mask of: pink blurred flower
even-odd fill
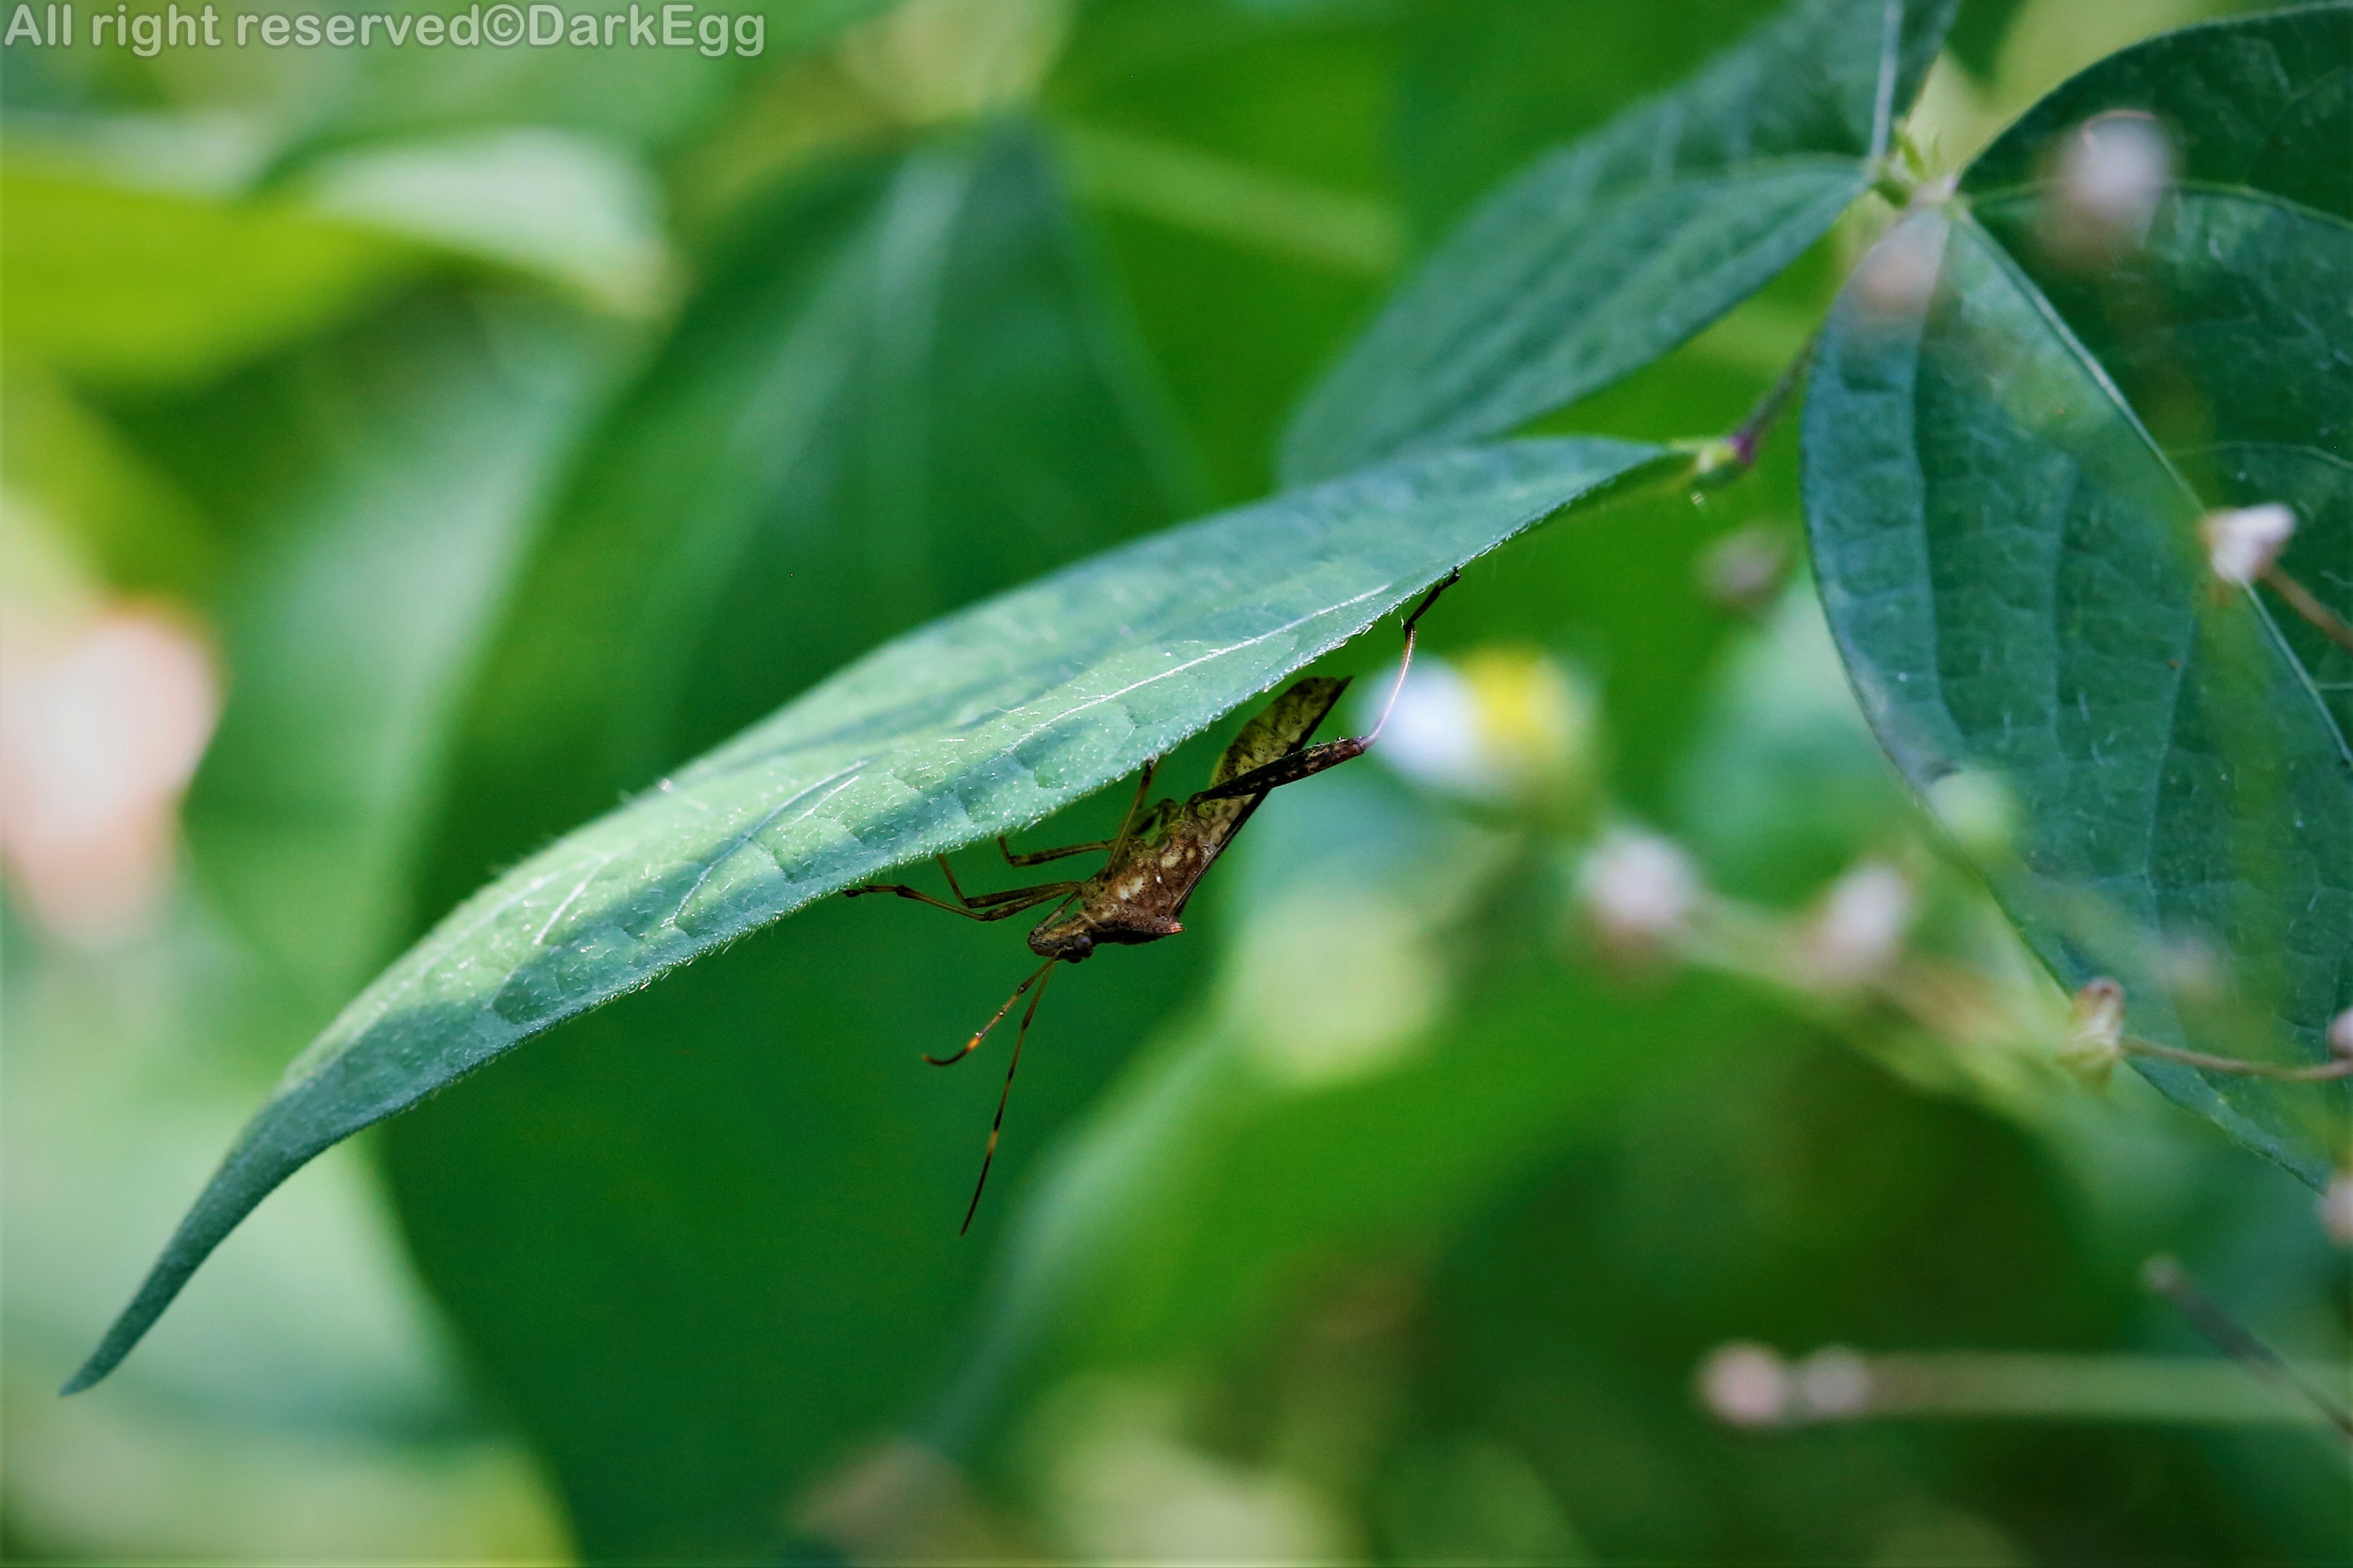
[[[13,639],[0,668],[0,857],[30,913],[52,932],[80,944],[101,945],[141,927],[170,888],[177,804],[210,737],[219,709],[219,689],[207,650],[189,626],[154,609],[124,605],[109,610],[58,637]]]

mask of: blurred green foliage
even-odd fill
[[[58,927],[13,843],[4,965],[5,1552],[25,1557],[760,1559],[764,1556],[1993,1563],[2343,1560],[2345,1455],[2308,1424],[1917,1418],[1738,1430],[1694,1387],[1717,1346],[2211,1354],[2135,1274],[2162,1248],[2290,1356],[2343,1366],[2348,1271],[2299,1188],[2123,1076],[2094,1097],[2051,1066],[2065,1005],[1922,821],[1847,692],[1802,567],[1794,427],[1736,485],[1566,519],[1469,574],[1425,629],[1481,714],[1470,773],[1369,761],[1271,799],[1173,941],[1063,974],[1039,1019],[981,1221],[955,1237],[997,1086],[987,1062],[936,1076],[913,1059],[968,1035],[1022,972],[1018,939],[906,906],[824,904],[561,1028],[295,1180],[232,1239],[115,1381],[60,1405],[52,1394],[273,1072],[364,979],[485,879],[901,630],[1167,521],[1265,492],[1283,423],[1414,255],[1526,159],[1687,74],[1766,5],[1324,0],[923,0],[770,6],[761,58],[582,49],[426,56],[5,50],[5,556],[15,670],[112,605],[161,613],[217,660],[227,705],[181,816],[181,877],[134,921],[95,937]],[[1866,236],[1851,224],[1715,329],[1545,426],[1656,440],[1729,430],[1799,345]],[[1915,125],[1948,169],[2073,68],[2213,6],[1969,0]],[[1574,891],[1596,830],[1670,834],[1750,923],[1682,962],[1614,950]],[[1857,867],[1893,868],[1915,900],[1905,984],[1823,981],[1802,960]],[[1118,789],[1058,816],[1038,843],[1109,830]],[[1376,636],[1332,662],[1372,677],[1395,646]],[[1168,761],[1179,790],[1208,771],[1206,743]],[[966,885],[1011,879],[975,849]]]

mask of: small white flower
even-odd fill
[[[2125,1054],[2122,1042],[2126,1013],[2126,996],[2122,986],[2114,979],[2100,977],[2088,982],[2073,998],[2071,1028],[2058,1056],[2062,1064],[2094,1088],[2103,1087]]]
[[[2173,181],[2173,151],[2160,124],[2144,110],[2122,110],[2099,115],[2083,124],[2061,147],[2043,215],[2044,242],[2064,258],[2082,264],[2094,264],[2144,244],[2162,198]]]
[[[1750,1427],[1771,1426],[1783,1421],[1791,1394],[1789,1373],[1779,1356],[1767,1346],[1736,1341],[1718,1347],[1703,1363],[1697,1377],[1699,1397],[1712,1415],[1727,1425]]]
[[[1704,893],[1704,880],[1687,855],[1671,840],[1651,835],[1619,829],[1610,833],[1587,856],[1579,870],[1577,894],[1603,944],[1622,952],[1641,953],[1664,944],[1683,932]]]
[[[1543,654],[1506,647],[1474,650],[1457,666],[1427,657],[1416,664],[1398,692],[1381,745],[1390,765],[1423,786],[1473,799],[1504,801],[1572,784],[1593,765],[1599,729],[1597,703],[1585,684]]]
[[[2339,1246],[2353,1247],[2353,1172],[2339,1171],[2333,1178],[2319,1201],[2319,1210],[2323,1224],[2331,1238]]]
[[[1869,1409],[1874,1391],[1870,1367],[1862,1355],[1842,1347],[1831,1346],[1808,1356],[1796,1369],[1796,1388],[1799,1403],[1811,1415],[1820,1418],[1852,1417]]]
[[[2208,513],[2200,521],[2200,533],[2213,574],[2221,582],[2238,586],[2250,585],[2272,567],[2296,529],[2296,519],[2291,508],[2275,502],[2248,508],[2221,510]]]
[[[1427,787],[1473,795],[1492,792],[1496,782],[1482,752],[1475,693],[1470,682],[1451,664],[1429,654],[1416,661],[1396,695],[1378,752],[1392,768]]]
[[[1900,952],[1915,911],[1915,891],[1909,879],[1896,868],[1881,861],[1865,861],[1842,875],[1828,892],[1804,936],[1804,953],[1817,981],[1839,989],[1859,984],[1881,972]]]

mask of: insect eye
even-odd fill
[[[1091,937],[1082,933],[1074,940],[1071,956],[1073,962],[1082,959],[1091,954],[1094,944]]]

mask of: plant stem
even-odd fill
[[[2327,1062],[2300,1068],[2221,1057],[2170,1047],[2128,1036],[2119,1043],[2126,1053],[2173,1062],[2203,1070],[2286,1081],[2317,1082],[2353,1078],[2353,1058],[2339,1058]]]
[[[2170,1256],[2159,1255],[2147,1260],[2140,1274],[2147,1289],[2167,1299],[2200,1334],[2254,1375],[2300,1398],[2319,1413],[2344,1436],[2353,1439],[2353,1415],[2303,1378],[2278,1352],[2244,1327],[2202,1290]]]
[[[1704,484],[1722,484],[1754,468],[1764,439],[1786,409],[1804,378],[1820,342],[1822,329],[1818,325],[1736,430],[1720,439],[1707,443],[1700,451],[1698,479]]]
[[[2353,626],[2339,616],[2293,576],[2275,564],[2264,570],[2262,580],[2287,601],[2297,613],[2339,647],[2353,652]]]

